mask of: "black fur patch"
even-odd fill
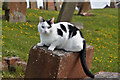
[[[69,25],[68,24],[69,34],[69,39],[76,35],[78,30],[80,30],[75,27],[76,26]]]
[[[61,29],[57,29],[57,31],[58,35],[63,36],[63,31],[62,33]]]
[[[43,20],[42,18],[42,22],[45,22],[44,18]]]
[[[82,32],[79,30],[81,37],[84,38]]]
[[[64,25],[62,24],[60,24],[61,29],[66,32],[67,32],[67,31]]]
[[[51,24],[50,20],[46,20],[46,22],[51,26],[49,28],[53,27],[51,25]]]

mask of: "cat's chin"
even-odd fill
[[[46,35],[50,34],[47,32],[42,33],[45,35]]]
[[[47,35],[48,35],[52,32],[42,32],[42,34]]]

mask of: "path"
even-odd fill
[[[120,80],[120,73],[117,72],[104,72],[104,71],[100,71],[101,72],[95,73],[95,79],[94,80]],[[91,80],[91,79],[88,78],[87,77],[84,80]],[[92,80],[93,80],[93,79]]]

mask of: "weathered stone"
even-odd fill
[[[26,67],[27,63],[23,61],[22,60],[21,58],[17,57],[9,57],[11,58],[5,57],[2,63],[3,63],[3,70],[15,71],[16,70],[16,66],[22,66],[24,73],[26,71]]]
[[[19,57],[12,57],[8,58],[10,57],[5,57],[4,59],[8,65],[12,65],[16,63],[16,61],[20,61],[23,60]]]
[[[70,22],[74,13],[75,8],[76,6],[76,2],[63,2],[63,3],[62,7],[58,16],[57,22],[62,22],[63,21]]]
[[[12,58],[5,57],[4,60],[6,63],[3,64],[7,64],[7,69],[10,71],[15,72],[16,70],[16,61],[20,61],[22,59],[18,57],[10,57]],[[3,66],[6,67],[6,65]]]
[[[85,78],[86,76],[86,74],[85,74],[81,65],[81,62],[79,56],[80,53],[66,52],[62,50],[55,50],[52,52],[53,51],[48,51],[46,47],[41,47],[35,50],[31,48],[29,55],[29,57],[26,70],[25,77],[26,78]],[[86,58],[88,67],[90,70],[92,61],[94,49],[92,46],[87,46],[87,53]]]
[[[37,7],[37,2],[31,2],[31,9],[36,9]]]
[[[26,3],[24,2],[5,2],[6,5],[4,6],[5,12],[5,16],[6,20],[8,20],[10,22],[26,22]]]

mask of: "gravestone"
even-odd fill
[[[44,9],[47,10],[58,10],[56,11],[60,10],[60,6],[61,2],[54,2],[54,0],[53,1],[51,0],[53,2],[44,2]]]
[[[113,2],[110,3],[110,8],[117,8],[116,2],[115,1]]]
[[[25,22],[26,22],[26,6],[27,8],[26,2],[4,2],[3,7],[3,8],[5,11],[5,19],[9,21],[10,22],[22,22],[20,21]]]
[[[55,10],[54,3],[55,2],[48,2],[48,10]]]
[[[37,2],[31,2],[31,9],[37,9]]]
[[[82,14],[87,13],[88,10],[90,10],[90,2],[78,2],[78,6],[77,4],[78,8],[80,8],[78,14],[78,15]]]
[[[56,2],[57,11],[60,11],[60,5],[62,5],[62,2]]]
[[[70,22],[74,13],[75,8],[76,6],[76,2],[63,2],[63,3],[62,7],[58,16],[57,22],[62,22],[63,21]]]
[[[55,78],[85,78],[86,76],[86,74],[85,74],[81,65],[81,63],[79,55],[81,53],[73,52],[68,52],[61,50],[48,51],[46,47],[40,47],[36,49],[37,50],[31,48],[30,52],[29,53],[29,57],[26,70],[25,76],[26,80],[28,78],[45,78],[49,79],[50,77],[50,79]],[[92,60],[93,58],[94,48],[92,46],[88,45],[87,44],[86,53],[86,59],[89,70],[91,67]]]

